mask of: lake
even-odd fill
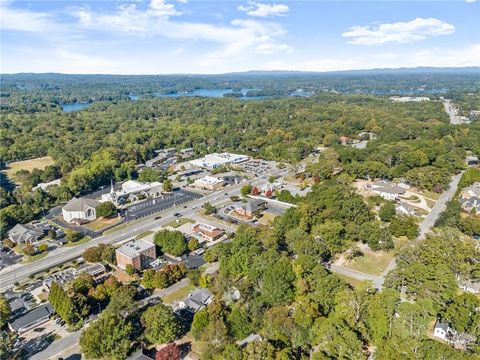
[[[87,108],[92,104],[90,103],[81,103],[75,102],[77,103],[70,103],[62,104],[62,110],[65,112],[71,112],[81,110]]]
[[[242,89],[239,91],[235,91],[232,89],[199,89],[189,92],[182,92],[163,94],[157,92],[156,96],[161,97],[169,97],[173,98],[184,97],[193,97],[197,96],[199,97],[222,98],[226,94],[236,93],[240,93],[244,96],[235,97],[231,97],[233,98],[245,100],[265,99],[270,96],[255,96],[249,97],[245,96],[248,91],[254,91],[259,89]]]

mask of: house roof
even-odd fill
[[[19,243],[34,241],[38,240],[45,233],[40,229],[36,228],[27,224],[23,225],[24,224],[16,224],[13,228],[9,230],[8,235],[14,242]]]
[[[125,360],[152,360],[153,358],[149,356],[144,353],[143,349],[139,349],[139,350],[135,352],[130,356]]]
[[[405,193],[405,189],[399,186],[389,183],[379,182],[375,182],[377,183],[373,183],[371,187],[373,191],[394,194],[401,194]]]
[[[448,324],[444,322],[437,321],[435,325],[436,330],[438,328],[439,328],[445,331],[446,332],[448,331],[450,327],[449,324]]]
[[[246,204],[244,204],[240,207],[243,209],[247,212],[251,212],[252,213],[257,211],[261,209],[261,205],[265,204],[267,202],[266,201],[259,199],[248,199]]]
[[[45,317],[47,317],[54,313],[54,310],[50,303],[46,304],[41,306],[28,312],[11,323],[10,322],[10,326],[13,330],[17,331],[21,329],[29,326],[35,322]]]
[[[99,202],[99,201],[82,197],[81,198],[77,198],[73,197],[67,204],[63,206],[63,210],[68,211],[85,211],[89,208],[91,207],[95,208],[102,203]]]
[[[476,197],[480,197],[480,182],[477,182],[472,185],[468,187],[466,187],[463,191],[463,193],[468,193],[469,196]]]
[[[213,295],[208,289],[204,288],[197,288],[192,291],[192,292],[188,294],[186,298],[184,298],[183,302],[187,307],[196,311],[206,305],[208,301]]]
[[[260,341],[262,341],[262,339],[260,335],[258,334],[251,334],[244,338],[244,339],[237,342],[237,344],[241,347],[251,342]]]
[[[120,248],[116,249],[116,252],[118,252],[129,257],[129,258],[133,258],[137,256],[142,252],[155,246],[154,244],[143,240],[132,240],[122,245]]]

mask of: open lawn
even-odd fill
[[[48,251],[47,251],[31,256],[24,256],[22,262],[24,263],[28,263],[36,261],[41,259],[47,256],[48,255]]]
[[[162,299],[164,303],[171,303],[175,301],[177,301],[183,298],[188,295],[188,293],[194,289],[195,287],[192,283],[188,283],[187,285],[163,297]]]
[[[378,251],[376,252],[369,250],[364,252],[364,255],[356,258],[350,262],[346,262],[342,265],[345,267],[365,273],[373,275],[380,275],[386,268],[394,256],[393,252]]]
[[[269,213],[264,213],[262,217],[259,220],[260,223],[264,225],[271,225],[271,222],[272,224],[274,220],[276,216],[276,215]]]
[[[144,232],[136,236],[135,239],[138,240],[146,237],[154,233],[154,231],[148,231]]]
[[[112,226],[122,221],[122,217],[105,218],[101,217],[83,226],[86,228],[93,231],[99,231],[110,226]]]
[[[36,158],[32,159],[10,163],[9,162],[8,167],[5,171],[8,177],[14,181],[16,181],[15,177],[15,173],[20,170],[26,170],[31,171],[36,168],[42,170],[49,165],[53,165],[54,163],[53,159],[49,156],[45,157]]]
[[[64,246],[69,247],[76,246],[87,242],[91,240],[92,239],[88,236],[85,236],[79,240],[75,242],[69,242],[64,245]]]
[[[173,220],[166,224],[162,225],[163,229],[164,228],[168,227],[177,228],[187,223],[195,224],[194,223],[196,222],[194,220],[187,218],[179,218],[181,219]]]
[[[349,277],[345,275],[336,273],[337,274],[333,274],[338,277],[354,287],[357,287],[363,283],[363,281]]]

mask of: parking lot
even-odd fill
[[[270,174],[272,171],[277,170],[276,162],[267,160],[257,159],[251,159],[239,165],[241,169],[247,173],[252,174],[258,177]]]
[[[141,202],[133,205],[127,208],[124,212],[125,221],[129,221],[138,218],[150,215],[163,210],[167,209],[171,207],[180,205],[185,203],[194,199],[201,198],[203,195],[196,193],[181,189],[175,191],[171,194],[167,194],[161,197],[152,199],[148,199]]]

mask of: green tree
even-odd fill
[[[195,238],[191,238],[188,242],[188,243],[187,247],[189,251],[193,251],[199,248],[199,243],[197,239]]]
[[[130,276],[133,276],[136,272],[136,270],[133,265],[129,264],[128,263],[125,269],[126,273]]]
[[[173,187],[171,180],[167,179],[166,178],[163,182],[163,191],[168,192],[172,191]]]
[[[140,182],[144,182],[148,183],[152,182],[156,182],[160,180],[160,174],[156,171],[150,168],[144,168],[139,174],[138,179]]]
[[[8,302],[4,295],[0,295],[0,328],[1,328],[6,324],[8,319],[10,315],[10,307]]]
[[[216,209],[209,203],[211,202],[205,202],[203,205],[204,211],[205,209],[205,214],[208,215],[209,215],[215,212]]]
[[[155,244],[159,246],[163,252],[170,254],[174,256],[178,256],[186,252],[187,248],[187,244],[184,235],[179,231],[160,230],[155,234],[154,239]]]
[[[205,308],[196,312],[193,318],[193,321],[191,327],[192,336],[196,339],[200,339],[201,336],[208,325],[210,321],[208,312],[206,308]]]
[[[161,344],[171,342],[181,333],[181,327],[170,307],[168,307],[162,304],[158,304],[149,308],[141,315],[141,322],[145,329],[144,334],[145,338],[152,344]]]
[[[245,196],[251,193],[252,189],[252,185],[250,184],[245,184],[241,187],[240,191],[241,195]]]
[[[68,242],[75,242],[81,239],[82,235],[81,233],[72,229],[66,229],[65,232],[65,236]]]
[[[390,201],[385,203],[384,203],[381,207],[379,211],[379,216],[382,221],[386,221],[388,222],[392,220],[392,219],[396,214],[395,203]]]
[[[126,359],[131,346],[131,337],[133,333],[133,327],[130,321],[126,320],[120,315],[109,313],[104,313],[99,317],[97,321],[91,323],[82,333],[80,337],[80,344],[82,352],[88,359],[94,359],[109,358],[115,360]]]
[[[232,307],[230,312],[227,316],[227,322],[229,333],[235,340],[240,340],[244,338],[250,334],[253,330],[249,317],[246,310],[242,305],[238,304],[234,304]]]
[[[96,207],[96,211],[97,217],[101,217],[108,218],[113,216],[117,214],[117,210],[115,206],[112,202],[107,201],[102,203]]]

